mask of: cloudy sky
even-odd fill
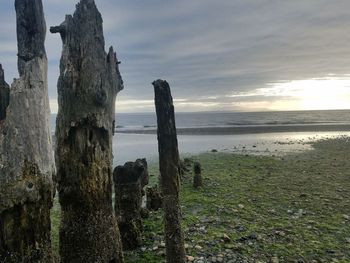
[[[117,112],[146,112],[154,110],[152,81],[159,78],[167,79],[171,86],[177,111],[210,111],[225,110],[246,111],[350,108],[350,0],[285,0],[121,0],[96,0],[97,5],[103,16],[106,44],[114,46],[122,63],[120,68],[124,81],[124,90],[119,93],[117,101]],[[0,62],[4,67],[7,81],[11,83],[13,78],[17,77],[16,60],[16,42],[14,1],[7,0],[0,3]],[[52,111],[57,112],[57,97],[56,86],[61,46],[59,35],[48,34],[46,43],[49,62],[49,93]],[[64,20],[65,14],[73,14],[75,7],[75,0],[44,0],[44,4],[47,26],[58,25]]]

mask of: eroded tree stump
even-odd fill
[[[147,163],[145,159],[139,159],[134,162],[128,162],[121,166],[117,166],[114,170],[113,175],[115,190],[115,210],[121,235],[124,250],[131,250],[141,246],[141,234],[143,230],[141,210],[143,191],[143,187],[147,184],[149,179],[147,167]]]
[[[61,262],[123,262],[122,249],[119,230],[112,206],[112,137],[114,133],[115,105],[116,94],[123,88],[123,83],[119,72],[117,59],[112,46],[106,54],[102,23],[102,18],[93,0],[81,0],[76,6],[76,10],[73,16],[67,15],[65,20],[59,27],[53,27],[49,30],[54,33],[60,33],[63,44],[63,48],[60,66],[60,76],[58,82],[58,95],[59,109],[57,117],[56,138],[56,156],[58,172],[58,188],[62,214],[60,229],[60,250]]]
[[[158,80],[153,82],[155,94],[155,102],[157,118],[158,152],[159,150],[160,182],[163,198],[164,219],[165,227],[166,255],[167,262],[179,263],[185,262],[184,236],[181,227],[181,212],[179,200],[179,195],[180,181],[179,183],[180,162],[175,121],[174,108],[169,84],[163,80]]]
[[[2,67],[0,71],[0,128],[0,262],[20,262],[29,263],[34,262],[45,263],[52,262],[50,234],[50,210],[52,206],[53,190],[53,183],[52,179],[55,173],[55,169],[49,121],[50,116],[47,79],[47,59],[44,45],[46,30],[43,8],[41,0],[16,0],[15,4],[17,19],[18,67],[20,78],[15,80],[10,90],[4,80]]]
[[[195,162],[194,165],[194,171],[193,186],[194,188],[198,188],[203,187],[203,184],[201,172],[201,164],[199,162]]]

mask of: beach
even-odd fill
[[[349,170],[350,138],[344,135],[334,138],[321,138],[309,143],[310,150],[291,154],[262,156],[258,155],[210,152],[187,157],[192,161],[201,162],[204,187],[196,190],[192,186],[193,175],[191,165],[181,180],[181,200],[186,251],[188,262],[201,263],[209,263],[228,262],[232,263],[281,262],[310,262],[314,263],[349,262],[350,258],[350,210],[349,195],[350,191]],[[126,262],[165,262],[164,240],[162,230],[162,211],[151,212],[145,222],[143,243],[140,249],[125,254]],[[157,183],[157,164],[153,162],[150,166],[151,181],[150,186]]]

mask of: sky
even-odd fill
[[[286,110],[350,109],[350,0],[295,0],[291,1],[271,0],[95,0],[103,18],[106,48],[113,45],[121,62],[120,69],[124,82],[124,90],[118,94],[116,108],[118,112],[154,112],[154,95],[151,83],[156,79],[166,79],[171,87],[176,110],[184,112],[201,111],[253,111]],[[18,77],[16,62],[17,54],[14,1],[4,0],[0,2],[0,61],[3,65],[7,82],[11,83],[14,78]],[[46,46],[49,63],[48,74],[51,111],[57,113],[57,82],[62,44],[58,34],[47,33]],[[74,13],[76,0],[43,0],[47,27],[60,24],[66,15]]]

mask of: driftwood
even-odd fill
[[[134,162],[128,162],[121,166],[117,166],[114,170],[113,175],[115,190],[115,209],[123,245],[123,249],[128,250],[135,249],[141,245],[141,234],[143,230],[142,219],[142,208],[141,210],[143,191],[143,187],[147,184],[149,179],[147,167],[147,163],[145,159],[139,159]]]
[[[158,152],[159,150],[160,182],[163,198],[164,219],[165,227],[166,255],[167,262],[180,263],[185,262],[184,236],[181,227],[181,211],[179,201],[179,190],[180,186],[179,179],[180,160],[179,156],[176,129],[173,102],[171,95],[169,84],[166,81],[158,80],[153,83],[155,94],[155,102],[157,118]]]
[[[50,210],[52,206],[53,190],[53,183],[52,179],[55,173],[55,169],[49,122],[50,113],[49,108],[47,77],[47,59],[44,45],[46,30],[43,8],[41,0],[16,0],[15,5],[17,17],[18,67],[20,78],[15,80],[10,90],[4,80],[2,68],[0,71],[0,129],[0,262],[40,262],[47,263],[52,261],[50,234]]]
[[[115,105],[116,94],[123,88],[123,83],[119,72],[116,55],[111,47],[107,55],[105,47],[102,24],[102,18],[93,0],[81,0],[76,6],[76,10],[73,16],[67,15],[65,20],[60,26],[51,28],[51,32],[60,33],[63,44],[63,48],[60,66],[60,76],[58,82],[58,95],[59,109],[57,117],[56,138],[56,159],[57,163],[59,200],[62,208],[62,216],[60,228],[60,248],[61,262],[123,262],[122,249],[119,231],[112,205],[112,137],[114,133]]]

